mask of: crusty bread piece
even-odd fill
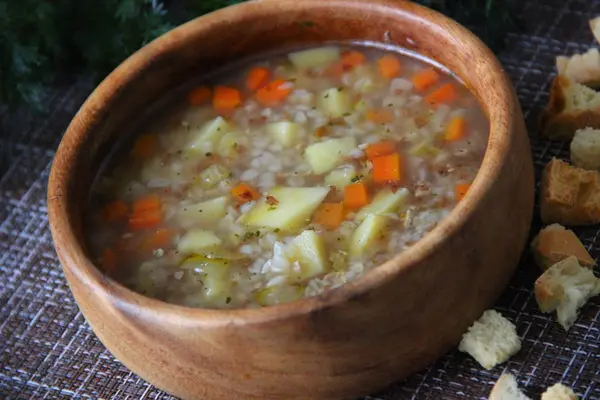
[[[576,166],[584,169],[600,171],[600,129],[586,128],[576,131],[570,146],[571,161]]]
[[[564,56],[557,56],[556,63],[558,74],[567,78],[577,83],[592,87],[596,87],[600,82],[600,53],[597,48],[593,48],[582,54],[576,54],[570,57]]]
[[[595,265],[595,261],[590,255],[579,239],[573,231],[567,229],[559,224],[552,224],[542,229],[534,239],[531,245],[532,251],[537,264],[543,271],[570,256],[576,256],[580,265],[591,268]]]
[[[590,27],[593,34],[597,42],[600,43],[600,17],[597,17],[589,21]]]
[[[473,324],[463,336],[459,346],[460,351],[468,353],[480,364],[487,369],[491,369],[498,364],[504,362],[519,351],[521,347],[521,341],[517,334],[515,325],[505,318],[498,312],[494,310],[486,310],[477,322]]]
[[[554,265],[547,270],[536,280],[534,288],[536,300],[541,311],[545,313],[556,311],[558,321],[565,330],[569,329],[577,318],[578,310],[592,297],[600,294],[600,279],[596,278],[590,269],[581,267],[577,261],[577,257],[571,256]]]
[[[588,127],[600,129],[600,93],[588,87],[573,81],[564,76],[558,75],[554,80],[551,89],[549,102],[547,108],[541,113],[541,134],[546,137],[553,140],[571,140],[577,129],[582,129]]]
[[[560,383],[558,383],[546,389],[546,391],[541,395],[541,400],[577,400],[578,396],[574,392],[572,389]]]
[[[508,373],[503,373],[495,384],[489,396],[489,400],[532,400],[520,391],[516,379],[513,375]]]
[[[545,224],[558,223],[565,225],[586,225],[600,223],[600,173],[596,171],[589,171],[574,167],[561,160],[553,158],[545,168],[542,177],[540,191],[540,203],[542,220]]]

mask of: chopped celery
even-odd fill
[[[341,189],[348,185],[350,185],[358,176],[357,172],[355,168],[351,166],[347,166],[342,168],[336,169],[330,172],[325,178],[325,183],[329,186],[333,186],[338,189]]]
[[[439,154],[441,150],[437,147],[430,143],[426,141],[412,147],[409,151],[410,154],[417,157],[424,158],[431,157],[435,157]]]
[[[304,291],[303,287],[295,285],[289,286],[276,286],[268,287],[257,292],[254,295],[257,302],[262,306],[267,306],[281,304],[298,300],[302,297]]]
[[[329,259],[332,265],[333,270],[338,272],[343,271],[347,269],[347,255],[348,255],[345,251],[339,250],[330,253]]]

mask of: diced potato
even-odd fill
[[[376,215],[368,215],[355,231],[351,237],[350,246],[349,246],[352,257],[362,257],[367,255],[372,252],[377,248],[377,244],[388,234],[388,223],[389,219],[387,217]]]
[[[212,299],[222,299],[228,295],[231,291],[232,281],[229,275],[230,267],[229,263],[225,261],[216,262],[216,260],[212,260],[204,266],[204,275],[202,280],[204,285],[204,290],[207,298]]]
[[[350,184],[359,176],[355,168],[350,166],[337,169],[330,172],[325,178],[325,184],[329,186],[333,186],[338,189],[341,189]]]
[[[273,138],[286,147],[291,147],[298,143],[298,132],[299,128],[298,124],[291,122],[285,121],[281,121],[283,122],[278,122],[267,125],[267,131]]]
[[[332,46],[326,46],[328,47],[323,47],[298,51],[289,54],[288,57],[292,64],[298,69],[307,69],[321,67],[328,65],[336,61],[340,58],[340,52],[339,48]]]
[[[180,267],[183,269],[197,270],[201,271],[201,279],[204,287],[204,291],[206,298],[215,302],[225,302],[228,295],[230,294],[232,286],[232,281],[229,275],[231,264],[227,259],[220,259],[210,258],[200,255],[196,255],[186,259]]]
[[[290,248],[288,257],[292,260],[296,261],[300,264],[301,270],[300,279],[308,279],[320,274],[326,273],[329,269],[330,265],[323,238],[314,231],[308,230],[298,235],[290,244]]]
[[[302,297],[304,288],[296,285],[290,286],[274,286],[263,289],[255,293],[255,299],[260,305],[265,306],[276,305],[298,300]]]
[[[207,189],[213,188],[222,181],[230,177],[231,172],[223,166],[219,164],[213,164],[203,171],[199,176],[199,184],[202,188]]]
[[[216,146],[218,141],[223,135],[231,130],[231,127],[223,117],[219,116],[203,125],[200,129],[194,132],[190,138],[187,146],[190,151],[200,153],[212,152]]]
[[[202,253],[202,252],[221,245],[222,241],[216,234],[211,231],[195,229],[187,232],[180,240],[177,247],[178,251],[183,254],[193,254]]]
[[[346,137],[344,138],[326,140],[322,142],[315,143],[307,147],[304,154],[305,161],[309,164],[315,174],[321,174],[331,170],[344,162],[344,157],[358,146],[355,137]]]
[[[412,147],[409,151],[411,155],[422,158],[435,157],[440,153],[440,149],[429,142],[425,141]]]
[[[209,225],[217,222],[225,216],[228,203],[228,197],[219,197],[213,199],[186,206],[177,211],[176,218],[179,223],[184,226],[197,225]]]
[[[354,106],[348,93],[348,90],[343,88],[332,88],[327,90],[326,90],[319,95],[318,104],[321,111],[327,116],[333,118],[339,118],[352,111]]]
[[[298,230],[308,224],[314,212],[328,194],[330,188],[324,187],[315,187],[311,188],[299,187],[279,187],[271,190],[269,195],[275,198],[279,203],[275,206],[271,206],[266,202],[264,198],[258,200],[256,205],[246,214],[242,217],[241,222],[247,226],[258,228],[278,229],[285,232],[293,232]]]
[[[238,131],[231,131],[223,135],[219,141],[216,150],[217,154],[224,157],[232,157],[237,154],[237,150],[239,145],[244,145],[246,142],[246,137]]]
[[[357,215],[356,218],[361,221],[370,215],[377,215],[388,214],[397,212],[399,207],[402,205],[409,196],[410,192],[406,188],[401,188],[394,193],[391,189],[386,189],[379,191],[374,197],[372,202],[360,210]]]

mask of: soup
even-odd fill
[[[137,292],[162,300],[191,307],[234,308],[269,306],[316,295],[355,279],[418,241],[441,221],[465,195],[481,164],[487,143],[489,125],[476,99],[463,85],[438,66],[394,49],[353,45],[332,45],[268,55],[259,60],[249,60],[206,77],[188,92],[177,91],[169,105],[147,119],[132,143],[124,144],[108,162],[93,186],[87,224],[91,250],[106,273]]]

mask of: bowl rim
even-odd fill
[[[490,109],[481,101],[490,123],[489,138],[482,164],[465,198],[431,231],[411,246],[357,279],[318,295],[283,304],[259,308],[217,309],[195,308],[169,303],[137,293],[103,274],[86,255],[82,244],[83,240],[76,233],[67,206],[69,197],[61,189],[73,175],[73,166],[79,151],[83,149],[87,141],[83,139],[93,116],[102,112],[107,99],[114,95],[118,87],[125,85],[150,60],[160,56],[172,41],[210,29],[211,24],[226,20],[233,25],[250,12],[255,12],[255,19],[276,1],[279,8],[307,11],[324,8],[371,7],[389,13],[402,14],[404,19],[412,19],[429,25],[431,30],[439,34],[450,27],[468,41],[469,48],[477,55],[489,61],[488,72],[494,82],[495,94],[504,100],[516,102],[516,95],[498,60],[482,41],[461,25],[437,12],[414,3],[391,0],[284,0],[253,0],[210,13],[185,23],[154,40],[130,56],[102,81],[82,105],[65,132],[54,158],[49,178],[47,198],[49,222],[55,246],[63,268],[96,293],[104,296],[123,311],[150,318],[158,316],[166,323],[210,327],[221,327],[234,324],[257,324],[290,318],[324,310],[361,296],[393,278],[418,266],[462,226],[472,215],[479,200],[485,196],[500,173],[509,148],[511,124],[506,122],[514,118],[512,107],[497,107]]]

